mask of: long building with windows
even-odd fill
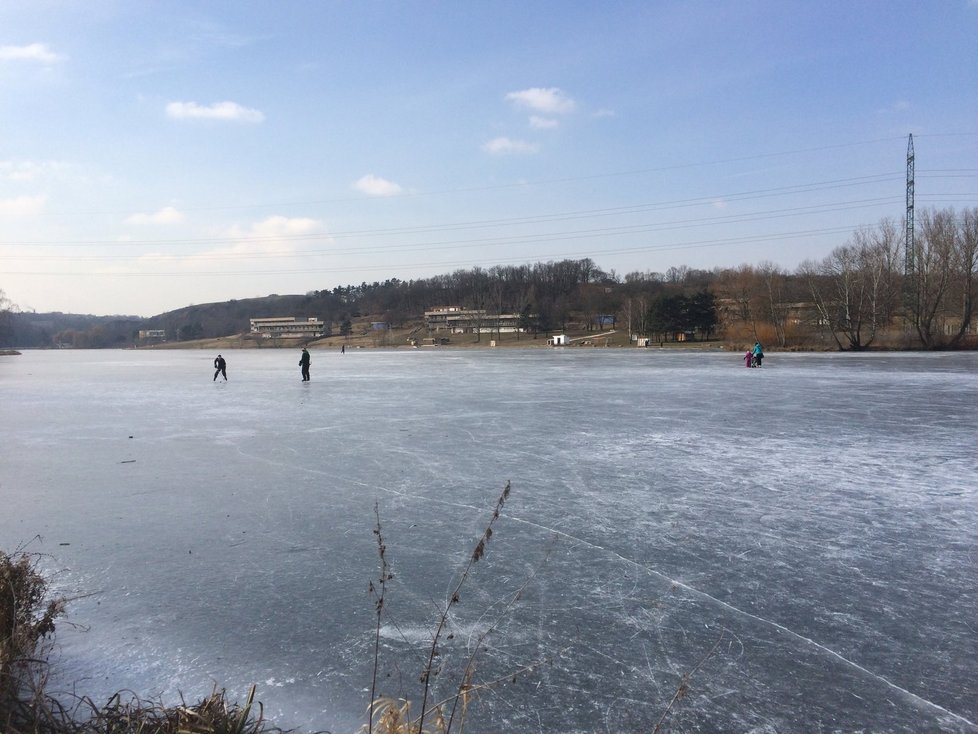
[[[281,337],[315,338],[322,336],[324,329],[324,322],[314,317],[300,320],[295,317],[274,317],[270,318],[250,318],[250,333],[266,338]]]
[[[443,331],[459,334],[466,333],[489,333],[493,332],[512,333],[524,330],[520,328],[520,314],[497,314],[489,313],[483,309],[465,309],[455,306],[442,306],[433,308],[424,312],[426,329],[429,333]]]

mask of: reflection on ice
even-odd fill
[[[126,686],[148,696],[205,696],[216,682],[241,698],[255,682],[267,713],[283,725],[351,733],[362,723],[368,697],[376,617],[367,586],[378,574],[373,507],[378,504],[392,570],[381,633],[382,693],[416,696],[433,623],[507,479],[513,488],[486,555],[464,587],[442,653],[446,678],[459,671],[478,644],[477,679],[507,679],[481,695],[466,731],[649,731],[686,673],[697,667],[688,697],[669,717],[686,731],[978,731],[978,643],[973,620],[977,599],[978,461],[972,449],[978,430],[978,355],[769,355],[762,370],[744,370],[737,354],[571,349],[317,353],[312,381],[300,383],[292,352],[267,350],[227,353],[229,382],[212,382],[213,355],[195,352],[45,352],[0,359],[0,544],[7,550],[35,536],[60,589],[73,596],[70,625],[58,627],[60,685],[99,700]],[[513,680],[507,674],[542,660],[549,663]],[[530,579],[515,606],[505,604]]]

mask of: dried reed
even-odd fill
[[[511,491],[511,483],[507,482],[497,500],[486,526],[468,557],[439,612],[434,624],[430,643],[420,676],[421,688],[417,713],[412,715],[412,702],[406,699],[377,696],[377,681],[380,664],[380,634],[386,599],[387,583],[393,579],[387,559],[378,509],[375,504],[376,525],[374,531],[377,538],[380,572],[376,585],[372,581],[369,588],[375,600],[376,623],[374,645],[374,657],[368,723],[361,727],[360,734],[449,734],[455,725],[463,733],[469,706],[479,692],[510,681],[549,662],[549,658],[533,662],[494,680],[475,682],[476,657],[485,647],[485,639],[497,629],[500,619],[496,619],[480,633],[450,694],[443,699],[430,703],[433,681],[440,671],[441,643],[447,632],[453,608],[460,603],[462,590],[474,567],[486,554],[488,545],[493,535],[493,528]],[[532,576],[501,606],[500,618],[516,605]]]

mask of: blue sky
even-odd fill
[[[807,2],[785,0],[597,2],[556,1],[382,2],[363,1],[197,2],[0,0],[0,289],[23,309],[146,316],[195,303],[324,289],[354,283],[425,277],[465,268],[589,257],[607,272],[664,271],[673,266],[708,268],[771,262],[793,271],[802,260],[823,258],[859,227],[904,217],[907,134],[914,134],[917,209],[978,206],[978,0]]]

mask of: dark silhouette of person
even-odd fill
[[[223,376],[225,381],[227,381],[226,366],[226,361],[219,353],[214,361],[215,372],[213,380],[216,381],[217,377],[219,374]]]
[[[311,361],[310,354],[304,346],[299,363],[300,368],[301,366],[302,381],[310,381],[310,363]]]

